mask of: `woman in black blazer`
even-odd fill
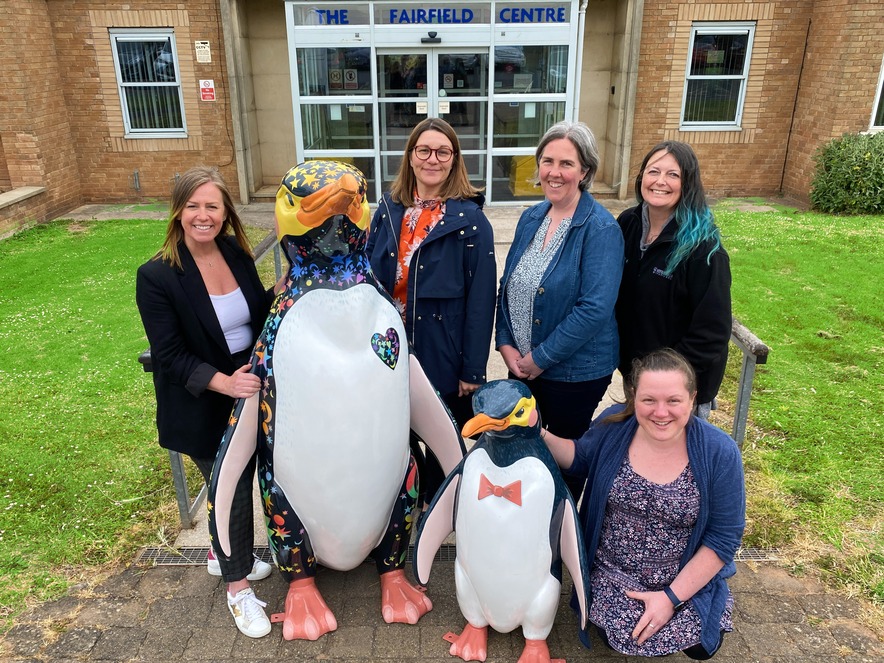
[[[260,379],[249,372],[249,356],[272,303],[273,289],[265,290],[256,271],[251,250],[228,189],[218,171],[207,167],[194,167],[177,181],[172,193],[170,219],[162,249],[138,270],[136,285],[137,304],[150,345],[157,406],[156,418],[160,446],[191,456],[208,484],[216,454],[236,398],[250,397],[261,388]],[[271,567],[253,556],[252,488],[255,464],[254,458],[237,486],[233,507],[239,527],[229,558],[210,551],[208,570],[228,583],[228,606],[240,631],[250,637],[260,637],[270,632],[270,623],[248,583],[270,575]]]

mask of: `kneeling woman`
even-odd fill
[[[692,366],[677,352],[665,348],[633,362],[631,388],[626,386],[626,404],[613,406],[577,441],[561,438],[547,432],[544,439],[561,467],[571,474],[589,478],[580,513],[591,570],[589,619],[598,629],[603,642],[616,651],[632,656],[659,656],[681,651],[694,660],[709,659],[720,647],[724,632],[732,631],[733,600],[725,579],[735,574],[734,558],[745,527],[745,494],[741,455],[735,442],[723,431],[692,415],[697,383]],[[581,640],[589,647],[588,634],[581,632]]]

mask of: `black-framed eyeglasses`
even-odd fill
[[[426,161],[430,158],[431,154],[435,154],[436,158],[439,162],[446,162],[450,160],[454,154],[454,152],[451,148],[443,147],[433,149],[426,146],[417,146],[412,149],[412,151],[418,159]]]

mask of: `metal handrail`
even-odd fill
[[[742,352],[742,363],[738,387],[732,431],[732,436],[741,449],[745,437],[748,418],[748,412],[756,364],[766,364],[770,348],[765,344],[738,320],[734,318],[732,322],[731,340]]]

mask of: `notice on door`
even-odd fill
[[[344,88],[350,90],[354,89],[358,89],[357,70],[349,68],[344,70]]]
[[[199,80],[200,92],[200,97],[201,101],[215,101],[216,99],[214,80],[209,79],[209,80]]]

